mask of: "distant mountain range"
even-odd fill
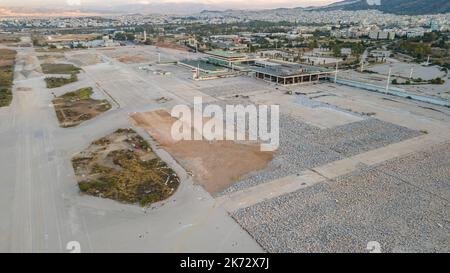
[[[446,13],[450,13],[450,0],[344,0],[325,6],[302,7],[292,8],[262,9],[258,11],[291,10],[368,10],[373,9],[388,13],[411,15]],[[106,8],[86,8],[84,12],[113,13],[121,13],[125,12],[130,14],[133,13],[148,14],[153,13],[176,14],[188,14],[197,13],[205,10],[209,12],[231,11],[226,5],[214,4],[205,4],[197,3],[193,0],[191,2],[177,3],[173,2],[144,4],[132,4],[108,7]],[[241,8],[245,11],[247,9]],[[232,10],[237,11],[237,9]]]
[[[433,14],[442,13],[450,13],[450,0],[346,0],[340,2],[334,3],[324,7],[318,8],[320,10],[365,10],[374,9],[389,13],[411,15]]]
[[[141,4],[137,3],[120,5],[101,7],[88,7],[82,8],[83,11],[88,12],[93,12],[107,14],[140,14],[144,15],[149,14],[171,14],[169,15],[178,14],[180,15],[185,14],[189,14],[198,13],[204,10],[210,9],[216,6],[201,3],[197,3],[193,0],[193,2],[183,2],[178,3],[168,2],[156,3]]]
[[[208,3],[204,4],[193,1],[180,3],[172,2],[131,4],[119,5],[92,6],[64,7],[18,8],[10,8],[0,7],[0,17],[23,16],[88,16],[114,14],[140,14],[144,15],[151,14],[176,14],[183,15],[205,13],[211,14],[214,13],[219,14],[232,12],[237,15],[254,12],[263,13],[279,12],[292,13],[299,11],[321,11],[344,10],[369,10],[373,9],[388,13],[411,15],[415,15],[445,13],[450,13],[450,0],[347,0],[341,1],[325,6],[287,8],[248,10],[243,6],[241,10],[234,9],[230,10],[226,5]]]

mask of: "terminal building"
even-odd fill
[[[212,64],[223,66],[231,68],[236,65],[247,64],[254,63],[257,59],[257,57],[255,56],[248,55],[230,51],[216,50],[212,50],[214,51],[209,51],[204,53],[207,54],[207,61]]]
[[[179,65],[187,67],[191,69],[198,70],[198,71],[203,73],[210,74],[224,73],[228,72],[228,68],[221,66],[219,66],[212,64],[205,60],[201,59],[197,60],[183,60],[178,62]]]
[[[241,75],[246,74],[265,81],[281,85],[288,85],[312,83],[334,78],[335,71],[327,68],[306,65],[289,62],[272,60],[261,58],[255,55],[250,55],[227,51],[216,50],[206,52],[205,58],[194,60],[187,60],[179,61],[178,64],[189,68],[194,72],[194,79],[208,79]]]
[[[335,71],[326,68],[311,66],[300,64],[283,62],[261,61],[257,61],[255,64],[249,67],[252,74],[258,79],[265,80],[265,81],[282,85],[306,84],[307,83],[318,82],[322,80],[328,80],[334,77]]]

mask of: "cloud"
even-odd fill
[[[60,7],[69,6],[76,7],[80,6],[91,7],[109,7],[127,4],[142,4],[151,5],[172,4],[176,3],[185,4],[190,3],[193,5],[198,4],[221,7],[232,8],[263,8],[286,7],[306,6],[313,5],[323,5],[341,0],[255,0],[251,1],[239,0],[20,0],[16,1],[6,0],[0,0],[0,7]],[[367,0],[370,1],[381,1],[379,0]]]
[[[381,5],[381,0],[367,0],[367,3],[370,5]]]
[[[80,6],[82,4],[81,1],[82,0],[68,0],[66,1],[67,5],[72,6]]]

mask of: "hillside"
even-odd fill
[[[446,13],[450,12],[450,0],[346,0],[339,2],[335,3],[322,8],[322,10],[335,10],[339,9],[346,10],[361,10],[376,9],[385,12],[397,14],[418,15],[423,14],[427,14]],[[377,4],[379,1],[379,5]]]

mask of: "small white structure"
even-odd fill
[[[352,55],[352,49],[350,48],[341,48],[340,53],[342,56],[348,56]]]

